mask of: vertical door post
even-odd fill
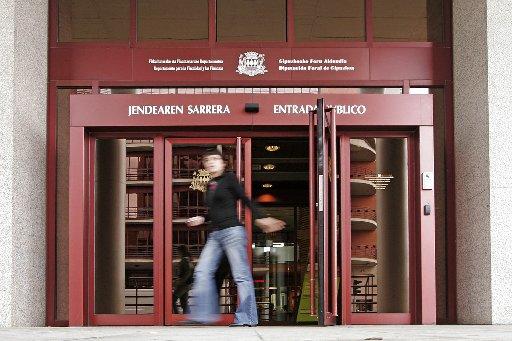
[[[427,184],[429,177],[434,177],[434,147],[433,126],[419,126],[419,134],[418,163],[420,179],[418,183],[420,195],[420,206],[418,212],[420,215],[419,224],[420,246],[420,275],[418,279],[418,283],[421,289],[419,306],[420,308],[421,324],[436,324],[436,310],[435,255],[435,224],[434,189]]]
[[[87,249],[85,241],[86,240],[85,221],[85,198],[86,170],[85,160],[86,156],[85,151],[85,136],[83,127],[70,127],[70,157],[69,172],[74,175],[69,177],[69,216],[74,218],[69,221],[69,245],[73,245],[69,249],[69,326],[82,326],[86,324],[86,320],[87,314],[85,310],[87,300],[86,291],[86,259]]]

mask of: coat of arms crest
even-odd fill
[[[239,59],[239,64],[236,72],[240,74],[244,74],[252,77],[257,75],[267,73],[266,67],[262,64],[264,64],[265,58],[264,54],[259,53],[251,51],[252,52],[247,52],[240,54]]]

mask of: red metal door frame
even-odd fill
[[[341,188],[340,206],[341,218],[341,239],[342,243],[340,260],[342,277],[341,319],[343,324],[436,324],[435,253],[435,223],[434,214],[427,216],[423,214],[422,206],[429,203],[434,213],[434,190],[424,190],[420,189],[422,172],[433,172],[434,167],[433,126],[420,126],[410,132],[396,131],[364,131],[339,132],[340,159],[339,163]],[[351,282],[351,227],[350,164],[350,137],[369,137],[399,137],[407,139],[408,160],[408,167],[409,247],[409,313],[351,313]]]
[[[172,289],[172,268],[173,256],[172,247],[173,243],[172,200],[172,149],[174,144],[227,144],[236,146],[236,172],[238,179],[245,178],[244,185],[246,194],[250,197],[251,193],[251,165],[250,156],[251,140],[238,137],[232,138],[219,138],[198,137],[194,138],[165,138],[165,187],[164,191],[165,211],[165,231],[164,236],[165,242],[165,275],[164,282],[165,288],[164,292],[165,300],[165,325],[171,325],[178,324],[186,319],[186,315],[178,314],[173,314],[172,309],[173,296]],[[245,215],[245,225],[248,241],[247,250],[249,257],[250,264],[252,264],[252,226],[250,210],[246,208]],[[233,322],[234,314],[225,314],[217,324],[222,325],[226,325]],[[244,171],[242,175],[242,161],[244,164]],[[245,158],[241,157],[244,150]]]
[[[160,295],[162,302],[155,301],[155,315],[153,320],[131,322],[131,318],[122,316],[118,319],[111,316],[90,316],[90,299],[87,294],[92,288],[88,273],[82,270],[91,266],[88,256],[88,239],[91,235],[87,233],[92,215],[88,210],[92,202],[92,196],[88,196],[91,180],[89,176],[91,171],[89,159],[90,151],[87,127],[73,125],[70,129],[70,174],[83,174],[83,176],[70,177],[70,216],[77,217],[70,224],[70,242],[74,247],[70,248],[69,279],[70,289],[69,326],[86,325],[90,323],[104,324],[164,324],[164,308],[163,295]],[[148,135],[155,137],[155,180],[162,182],[164,171],[164,136],[194,136],[201,137],[242,136],[307,136],[307,130],[301,131],[277,132],[265,131],[269,123],[265,123],[261,127],[262,131],[236,131],[229,129],[222,132],[177,132],[171,133],[164,131],[150,133],[118,132],[95,134],[95,137],[101,136],[122,137]],[[435,282],[431,280],[435,276],[433,249],[424,247],[429,243],[420,243],[422,271],[430,267],[432,273],[422,272],[415,294],[430,302],[435,295]],[[433,158],[432,136],[429,143],[428,134],[432,134],[431,118],[420,116],[417,124],[418,136],[418,157],[427,152]],[[418,304],[416,310],[422,309],[420,313],[416,314],[413,323],[435,323],[435,304]],[[422,217],[417,215],[418,209],[413,218],[422,224],[421,237],[426,238],[433,236],[433,228],[427,231],[422,226],[433,225],[433,217]],[[243,141],[246,149],[245,169],[246,173],[246,190],[250,193],[250,139]],[[387,129],[382,134],[390,134],[389,129],[398,129],[395,135],[404,134],[403,128],[407,128],[403,120],[394,127],[392,117],[379,129]],[[409,197],[417,196],[416,207],[428,200],[433,203],[433,193],[420,192]],[[342,151],[349,149],[348,143],[342,143],[350,134],[354,135],[358,133],[346,131],[340,141]],[[363,125],[372,126],[374,119],[360,121],[362,126],[352,125],[343,129],[361,129]],[[433,159],[426,157],[422,160],[421,169],[426,172]],[[355,323],[357,319],[352,322],[342,305],[342,323]],[[347,211],[347,198],[341,192],[340,209]],[[161,207],[161,222],[155,221],[155,226],[162,224],[160,240],[164,239],[163,224],[163,215],[164,207]],[[342,275],[342,298],[346,297],[347,279]],[[163,204],[163,183],[158,190],[155,182],[155,201],[158,197],[156,191],[161,190],[159,201]],[[346,269],[346,246],[342,251],[340,262]],[[343,175],[346,170],[340,160],[340,171]],[[156,154],[158,148],[156,144],[160,144],[160,161]],[[160,254],[155,250],[155,257],[161,257],[164,253],[163,248]],[[163,259],[159,265],[163,275]],[[123,127],[109,128],[118,131]],[[417,171],[411,179],[417,178]],[[371,135],[381,134],[372,131]],[[385,100],[388,95],[381,97]],[[344,124],[339,122],[341,128]],[[376,122],[382,122],[378,118]],[[364,134],[369,135],[368,130]],[[162,289],[164,284],[160,283]]]
[[[337,176],[337,137],[336,114],[334,110],[326,108],[324,98],[319,98],[316,105],[317,109],[310,112],[309,119],[309,172],[310,186],[309,190],[310,250],[309,268],[310,284],[310,315],[318,315],[318,324],[322,326],[335,325],[338,314],[337,254],[338,250],[337,227],[337,213],[338,209],[337,202],[338,193]],[[317,241],[318,243],[318,281],[319,291],[318,304],[315,304],[315,258]],[[329,267],[329,257],[331,262]]]
[[[87,235],[86,242],[86,247],[88,250],[86,261],[88,266],[87,277],[88,284],[87,287],[87,324],[94,325],[163,325],[163,277],[163,207],[163,146],[163,137],[156,135],[147,137],[154,139],[154,153],[153,155],[154,167],[153,198],[153,238],[154,248],[153,259],[154,297],[154,313],[141,315],[123,314],[94,314],[95,291],[94,270],[95,259],[94,204],[95,196],[94,196],[96,139],[101,138],[113,138],[140,137],[148,134],[125,134],[93,133],[89,135],[89,175],[87,180],[88,186],[88,196],[87,205],[88,219],[85,231]]]
[[[82,326],[88,324],[87,307],[88,300],[87,297],[88,290],[87,286],[88,282],[83,270],[87,268],[86,211],[86,190],[89,177],[88,170],[88,137],[85,133],[84,127],[70,127],[70,160],[69,173],[75,175],[69,178],[69,206],[70,216],[74,217],[73,222],[70,221],[69,235],[70,243],[74,246],[69,248],[69,326]]]
[[[393,131],[348,131],[338,132],[340,144],[340,167],[341,187],[347,187],[346,181],[350,179],[350,166],[347,162],[350,149],[349,143],[350,137],[364,136],[393,137],[408,137],[409,160],[414,164],[409,167],[409,193],[410,205],[417,208],[410,211],[409,223],[415,226],[410,231],[410,267],[420,266],[419,274],[410,269],[411,311],[407,314],[350,314],[350,306],[342,303],[350,301],[350,230],[342,227],[350,225],[350,195],[340,190],[339,206],[342,220],[341,237],[342,243],[341,254],[338,258],[342,268],[341,285],[341,316],[342,324],[408,323],[435,324],[435,289],[434,218],[421,215],[421,204],[433,202],[433,192],[415,189],[419,183],[419,171],[430,171],[433,167],[433,126],[420,126],[415,132]],[[70,231],[70,240],[74,241],[74,247],[70,249],[70,326],[89,325],[122,325],[131,324],[136,325],[163,324],[163,295],[157,293],[156,287],[163,288],[164,285],[156,274],[163,265],[161,254],[155,248],[155,315],[144,316],[91,314],[94,298],[86,292],[94,292],[94,284],[91,269],[94,262],[93,229],[89,229],[94,214],[93,184],[94,157],[89,162],[89,155],[94,155],[94,137],[122,137],[149,135],[142,133],[105,133],[89,136],[83,127],[71,127],[71,152],[70,171],[74,174],[83,174],[83,178],[76,176],[70,178],[70,210],[75,218]],[[163,206],[163,187],[159,192],[156,183],[162,183],[164,177],[163,164],[164,136],[155,135],[155,185],[154,191],[155,219],[155,245],[165,236],[167,246],[169,233],[164,234],[158,216],[162,217],[164,207],[158,208],[158,199]],[[245,161],[245,183],[246,191],[250,196],[250,149],[251,139],[243,139],[246,156]],[[180,142],[227,141],[219,138],[171,139]],[[88,267],[89,276],[84,276],[81,272],[82,267]],[[421,242],[417,243],[413,237],[419,230]],[[246,214],[246,226],[250,226],[250,214]],[[267,136],[278,135],[283,136],[283,132],[275,133],[268,132]],[[179,321],[168,319],[166,315],[166,323],[172,324]],[[418,258],[413,252],[419,243]],[[289,134],[306,136],[306,132]],[[170,148],[170,140],[166,140],[165,147]],[[228,139],[232,143],[236,143],[236,138]],[[165,250],[165,259],[170,259],[167,255],[169,251]],[[166,164],[169,155],[166,150]],[[169,204],[166,200],[166,212]],[[167,279],[170,273],[166,270]],[[167,180],[164,186],[169,186]],[[169,299],[167,293],[164,298]],[[160,160],[158,153],[162,155]]]
[[[397,131],[382,131],[363,132],[345,131],[339,133],[340,163],[340,201],[339,206],[341,214],[341,255],[339,259],[342,268],[341,286],[342,294],[338,303],[341,307],[341,318],[342,324],[432,324],[436,322],[435,282],[435,269],[434,220],[432,216],[423,216],[421,208],[423,204],[428,203],[432,206],[433,201],[433,192],[418,189],[421,171],[433,171],[433,144],[432,127],[419,127],[411,132]],[[351,280],[351,229],[345,226],[351,226],[350,217],[351,200],[350,191],[350,138],[355,137],[401,137],[407,139],[409,165],[408,172],[409,227],[409,313],[352,313],[350,292]],[[315,242],[316,234],[311,228],[310,245],[314,245],[310,250],[313,255],[310,261],[310,267],[314,267]],[[331,252],[336,246],[336,234],[330,236],[330,242]],[[421,155],[425,153],[430,155],[423,161],[422,167],[418,167]],[[311,314],[316,316],[316,304],[311,300]],[[331,274],[329,280],[334,281],[335,277]],[[312,298],[315,290],[310,288]],[[310,169],[310,174],[315,174],[314,169]],[[314,202],[310,202],[310,207],[315,207]],[[312,278],[312,288],[316,281]],[[310,152],[315,148],[310,146]],[[312,185],[309,191],[314,191]]]
[[[436,293],[435,270],[435,214],[427,215],[422,214],[424,206],[428,204],[432,207],[432,212],[435,212],[434,207],[434,191],[419,189],[416,193],[416,210],[417,228],[415,232],[419,235],[419,241],[421,244],[416,246],[418,250],[416,262],[421,268],[421,277],[416,280],[417,289],[421,294],[421,299],[417,301],[417,305],[416,309],[418,313],[417,322],[423,324],[436,324]],[[419,126],[417,140],[416,142],[418,153],[415,158],[416,162],[417,185],[418,189],[420,185],[419,176],[424,172],[434,171],[434,137],[433,126]]]

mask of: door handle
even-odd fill
[[[424,205],[423,210],[424,215],[429,216],[427,215],[431,215],[431,207],[429,203],[428,203]]]

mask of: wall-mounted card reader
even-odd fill
[[[434,179],[433,172],[423,172],[422,175],[422,189],[425,190],[433,190],[434,188]]]
[[[425,204],[423,208],[424,208],[424,215],[430,215],[431,213],[431,208],[430,204]]]

